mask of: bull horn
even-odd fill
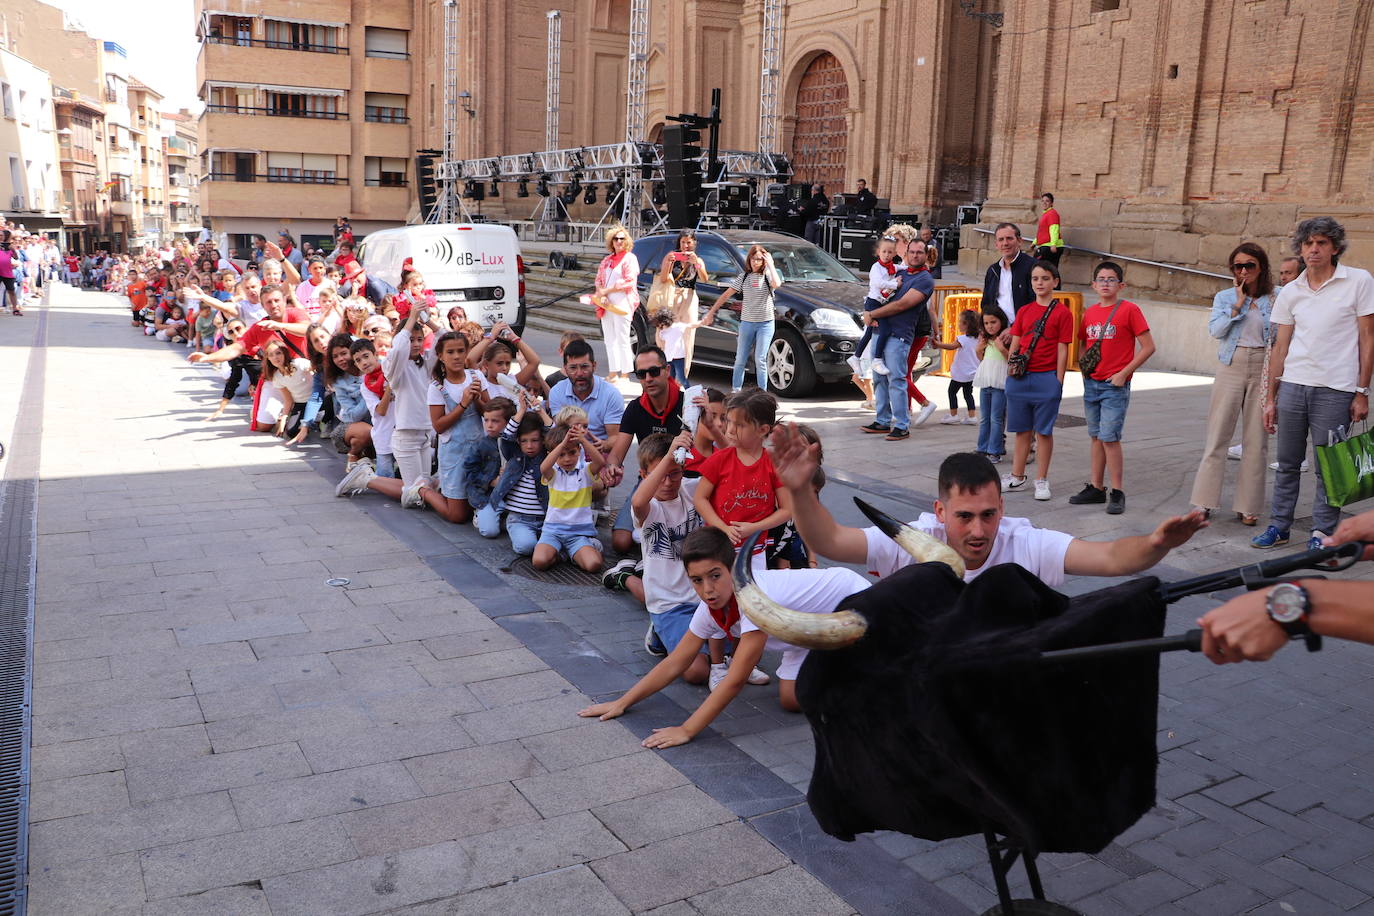
[[[963,578],[966,568],[963,560],[952,548],[932,536],[901,522],[855,496],[854,502],[870,521],[895,542],[918,563],[933,562],[942,562],[949,566],[958,577]]]
[[[784,607],[767,596],[754,580],[751,558],[761,532],[750,536],[739,548],[732,570],[737,605],[760,630],[791,645],[809,649],[828,650],[847,647],[860,639],[866,631],[867,622],[863,616],[851,609],[832,613],[806,613]]]

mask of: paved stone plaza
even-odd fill
[[[843,844],[820,834],[803,801],[813,751],[804,718],[780,712],[773,687],[749,688],[707,734],[664,753],[640,750],[638,739],[699,703],[704,689],[677,685],[613,723],[577,719],[577,708],[626,689],[653,661],[641,648],[646,615],[626,598],[581,581],[528,578],[503,544],[376,497],[332,498],[343,458],[313,444],[297,451],[247,431],[242,405],[214,424],[202,420],[218,397],[218,375],[184,363],[185,351],[134,334],[121,298],[57,287],[48,308],[0,321],[0,378],[12,394],[0,408],[7,469],[41,447],[30,848],[31,911],[36,914],[661,913],[975,913],[996,902],[981,840],[930,843],[890,834]],[[1098,856],[1042,856],[1047,895],[1087,913],[1374,913],[1374,649],[1331,643],[1318,655],[1290,647],[1269,664],[1219,667],[1182,652],[1161,659],[1159,806]],[[1053,503],[1011,496],[1007,511],[1088,538],[1149,531],[1163,516],[1184,510],[1205,420],[1209,379],[1146,372],[1139,377],[1128,423],[1126,516],[1065,504],[1086,477],[1087,431],[1068,427],[1057,436]],[[857,493],[902,515],[926,509],[941,456],[973,445],[972,428],[924,426],[908,442],[881,448],[851,432],[865,415],[838,389],[785,409],[823,429],[831,481],[826,501],[846,523],[859,520],[849,498]],[[1175,579],[1256,559],[1244,528],[1223,518],[1155,572]],[[1183,631],[1216,599],[1197,597],[1171,609],[1169,631]]]

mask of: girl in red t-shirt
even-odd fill
[[[1007,414],[1006,430],[1015,434],[1014,456],[1011,473],[1002,479],[1003,491],[1023,490],[1028,482],[1025,472],[1033,435],[1036,443],[1038,475],[1034,485],[1035,499],[1044,501],[1051,499],[1048,476],[1053,450],[1053,430],[1058,413],[1074,325],[1069,308],[1053,296],[1059,281],[1059,271],[1052,263],[1041,260],[1032,268],[1030,282],[1037,300],[1018,309],[1011,330],[1012,337],[1011,356],[1024,352],[1029,354],[1027,373],[1019,378],[1009,376],[1006,383]],[[1036,327],[1047,314],[1043,330],[1037,340]]]
[[[763,444],[776,421],[776,399],[759,388],[749,388],[731,395],[726,400],[726,418],[733,446],[717,450],[698,467],[701,478],[695,493],[694,505],[705,522],[727,534],[736,548],[754,532],[766,532],[791,518],[790,496],[782,486]],[[761,541],[757,549],[761,553],[766,544]]]

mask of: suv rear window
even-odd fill
[[[662,236],[640,238],[633,246],[633,250],[642,272],[657,272],[666,253],[670,240]]]

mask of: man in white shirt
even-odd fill
[[[964,560],[966,582],[995,565],[1011,562],[1021,566],[1051,587],[1060,587],[1068,576],[1129,576],[1150,568],[1207,524],[1201,511],[1164,520],[1150,535],[1125,537],[1105,542],[1087,542],[1059,532],[1034,527],[1026,518],[1005,518],[999,473],[989,460],[973,453],[956,453],[943,460],[939,473],[939,495],[932,513],[923,513],[911,526],[948,544]],[[862,564],[880,579],[915,561],[890,538],[876,528],[857,529],[839,525],[820,502],[811,484],[818,448],[800,437],[794,428],[778,426],[772,434],[772,459],[779,478],[792,495],[795,524],[809,549],[836,562]]]
[[[1301,221],[1293,235],[1293,249],[1302,257],[1306,270],[1282,289],[1270,315],[1277,332],[1270,357],[1269,386],[1264,416],[1265,427],[1276,436],[1277,467],[1268,529],[1252,539],[1252,546],[1263,550],[1288,544],[1301,481],[1301,466],[1307,453],[1309,433],[1315,445],[1326,445],[1330,433],[1344,427],[1347,431],[1368,416],[1371,372],[1374,367],[1374,277],[1367,271],[1338,263],[1347,246],[1344,227],[1329,216]],[[1309,549],[1320,547],[1323,538],[1334,533],[1341,511],[1328,503],[1321,473],[1318,467]]]
[[[1036,299],[1030,287],[1030,274],[1037,260],[1021,250],[1022,239],[1019,227],[1015,223],[1005,222],[997,225],[994,231],[994,241],[1000,257],[986,270],[982,301],[983,311],[990,311],[994,302],[1004,315],[1008,326],[1013,322],[1017,310]]]

